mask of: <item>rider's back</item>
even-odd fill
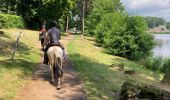
[[[50,43],[59,43],[60,37],[60,30],[55,27],[52,28],[48,30],[48,35],[50,38]]]

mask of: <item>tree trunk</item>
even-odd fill
[[[67,19],[66,30],[66,34],[69,35],[68,33],[69,23],[69,16],[67,14]]]
[[[163,79],[162,80],[163,83],[167,83],[170,84],[170,65],[167,70]]]
[[[85,0],[84,0],[83,5],[83,10],[82,14],[83,12],[82,17],[82,36],[84,33],[84,21],[85,9]]]

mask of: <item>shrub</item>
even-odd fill
[[[142,59],[138,62],[141,64],[144,66],[145,66],[145,68],[155,71],[159,71],[163,73],[165,73],[167,69],[170,65],[170,58],[166,58],[158,57],[154,58],[156,57],[149,56],[149,57],[144,58],[146,59]]]
[[[96,32],[96,44],[105,48],[108,53],[119,56],[134,60],[138,60],[151,54],[151,51],[154,45],[153,38],[152,36],[145,32],[147,30],[147,26],[145,20],[140,17],[135,16],[131,17],[130,17],[124,13],[117,12],[115,13],[109,13],[103,16],[103,17],[100,23],[97,27]]]
[[[154,39],[152,35],[146,32],[147,28],[147,26],[146,22],[142,17],[136,16],[131,16],[133,17],[129,17],[127,22],[128,22],[127,26],[127,30],[132,37],[133,35],[135,42],[134,40],[134,45],[138,46],[136,47],[138,48],[134,51],[132,50],[130,58],[133,59],[137,60],[148,56],[151,55],[151,51],[154,47],[155,43],[154,44]]]
[[[166,72],[168,67],[170,67],[170,58],[166,58],[164,61],[163,65],[162,66],[159,70],[164,73]]]
[[[24,26],[23,19],[19,16],[7,14],[0,14],[0,26],[1,30],[3,28],[23,28]]]

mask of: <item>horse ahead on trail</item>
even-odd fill
[[[49,58],[49,62],[51,73],[52,83],[55,82],[55,78],[57,78],[57,89],[60,89],[61,79],[63,75],[62,66],[63,52],[63,50],[59,47],[57,46],[53,46],[49,48],[47,52],[48,58]]]
[[[45,42],[46,32],[45,27],[44,29],[43,27],[39,34],[39,39],[41,42],[41,46],[43,51],[45,47],[43,46],[45,46]]]

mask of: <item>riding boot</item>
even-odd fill
[[[43,64],[47,64],[48,66],[48,61],[49,61],[47,53],[44,53],[44,59]]]

